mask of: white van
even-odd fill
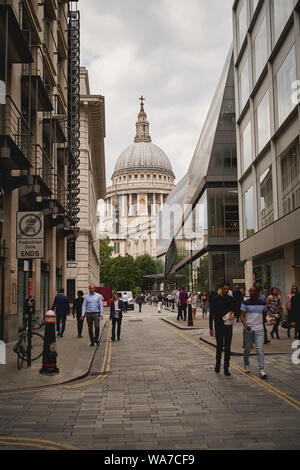
[[[132,291],[118,291],[118,294],[121,299],[124,300],[124,295],[126,294],[128,298],[128,310],[134,310],[134,306],[133,295]]]

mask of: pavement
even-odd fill
[[[190,327],[186,324],[189,322],[181,320],[178,322],[176,313],[172,313],[172,315],[165,314],[162,318],[162,320],[181,330],[188,331],[199,330],[199,340],[207,344],[216,348],[216,339],[209,334],[209,318],[203,319],[199,312],[198,317],[196,315],[196,320],[193,327]],[[279,326],[279,332],[280,340],[271,338],[270,333],[273,327],[267,327],[268,333],[268,338],[271,342],[263,347],[265,355],[270,355],[291,354],[293,342],[295,341],[294,334],[295,330],[291,330],[291,338],[289,339],[287,335],[287,331]],[[240,322],[238,323],[234,322],[234,331],[231,350],[233,356],[242,356],[244,351],[243,348],[243,328]],[[256,355],[255,346],[250,355]]]
[[[250,361],[251,372],[248,376],[242,369],[243,361],[242,357],[231,358],[231,377],[215,373],[215,348],[199,341],[199,330],[181,330],[162,320],[168,315],[164,313],[158,318],[155,307],[144,306],[141,314],[128,312],[122,324],[121,341],[110,342],[110,323],[106,323],[100,347],[95,350],[96,359],[88,376],[71,384],[13,393],[0,392],[0,449],[65,449],[103,450],[110,454],[112,450],[196,450],[300,450],[300,365],[287,354],[265,357],[268,381],[259,380],[256,357]],[[79,344],[73,339],[73,354],[77,354],[74,345]]]
[[[6,349],[6,365],[0,365],[0,391],[33,387],[40,387],[65,383],[84,376],[88,374],[95,352],[96,347],[91,349],[86,319],[84,322],[83,333],[83,338],[79,339],[77,335],[77,320],[70,316],[67,320],[65,332],[63,338],[57,337],[56,341],[57,347],[57,366],[59,369],[59,374],[50,376],[38,373],[42,366],[42,357],[32,362],[31,368],[28,368],[26,362],[24,361],[22,370],[18,370],[17,363],[17,355],[12,351],[17,341],[7,344]],[[104,320],[100,322],[100,335],[105,323],[109,315],[104,315]],[[37,332],[44,334],[42,330]]]

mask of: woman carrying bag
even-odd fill
[[[274,332],[276,335],[277,339],[280,339],[279,335],[278,328],[280,324],[283,310],[286,316],[287,312],[277,288],[273,287],[271,290],[271,295],[267,297],[268,314],[272,317],[274,318],[275,323],[272,330],[271,335],[272,339],[274,339]]]

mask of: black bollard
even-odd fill
[[[193,326],[193,319],[192,310],[192,306],[191,302],[188,302],[188,326]]]
[[[59,373],[59,369],[57,367],[56,335],[55,329],[56,325],[56,316],[53,311],[49,310],[45,316],[45,334],[44,339],[43,358],[42,367],[40,370],[40,374],[55,374]]]

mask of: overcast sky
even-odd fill
[[[145,107],[150,123],[150,132],[153,142],[163,149],[171,161],[178,182],[186,172],[194,151],[232,40],[232,0],[83,0],[79,2],[81,13],[81,64],[89,69],[91,93],[104,95],[106,104],[106,170],[107,186],[111,186],[111,178],[117,158],[124,149],[133,142],[139,105],[138,97],[142,94],[146,97]]]

